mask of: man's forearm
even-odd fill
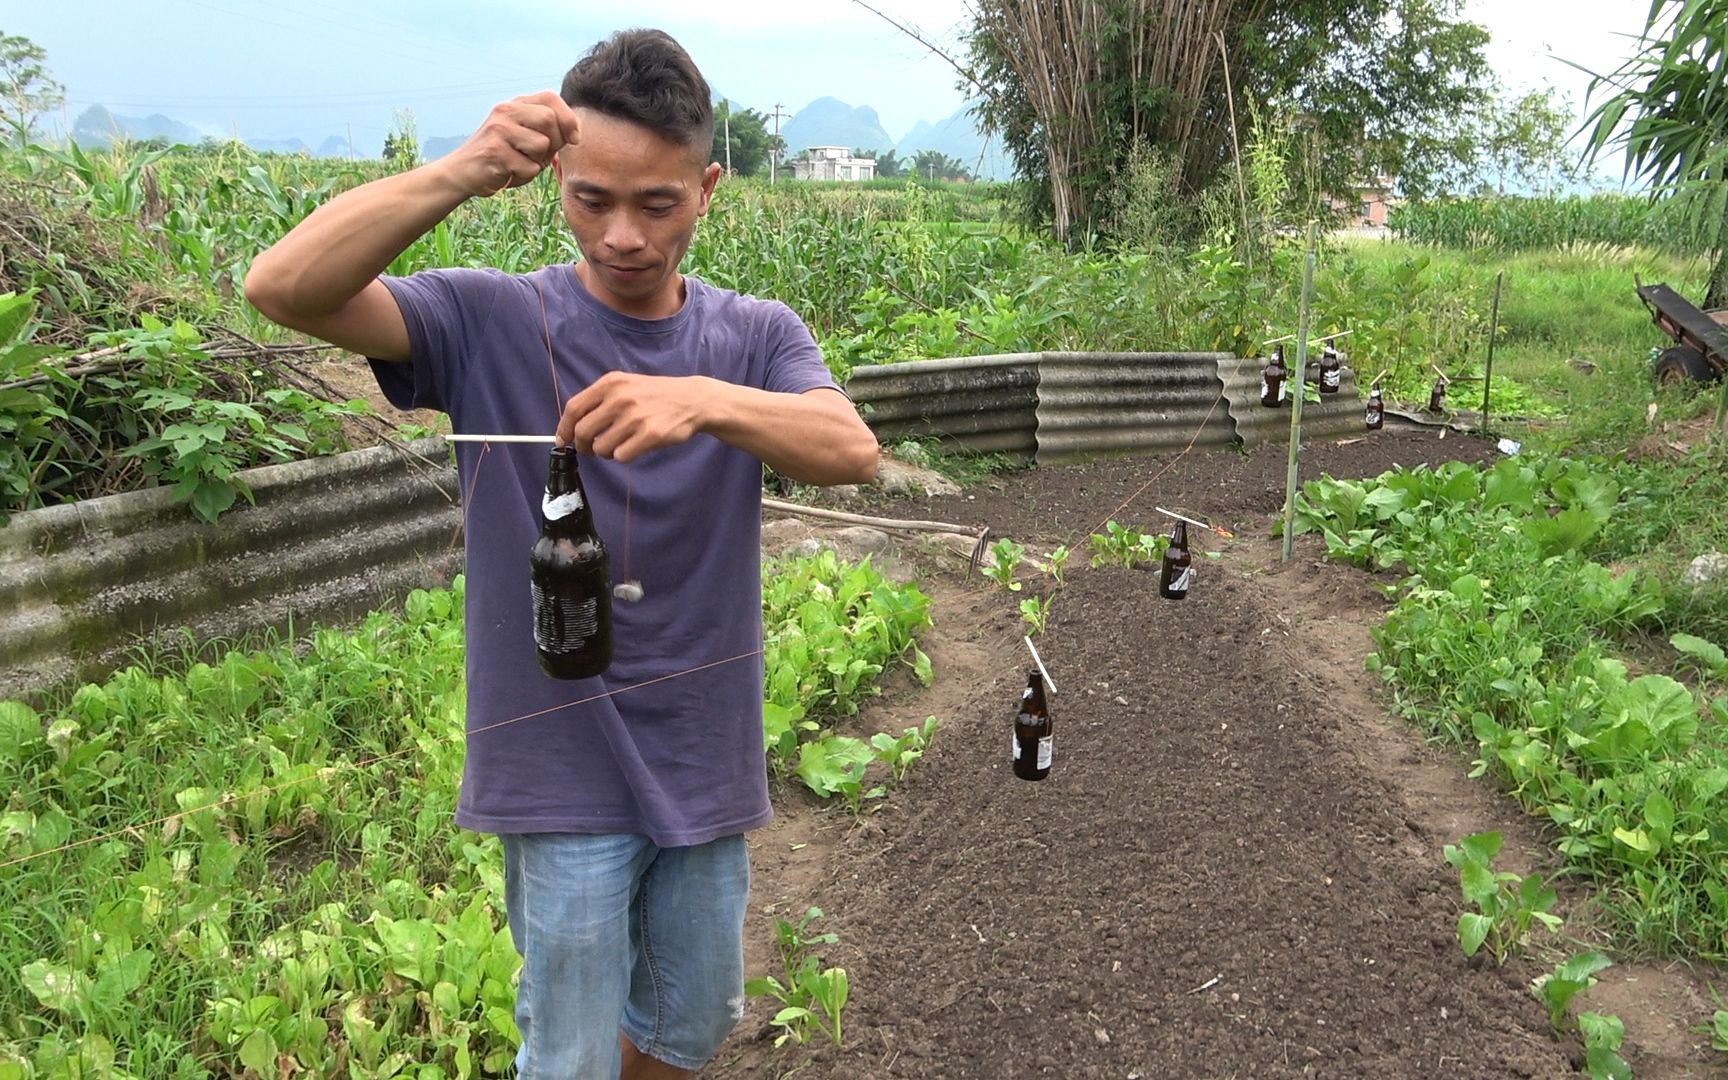
[[[802,394],[774,393],[721,382],[715,391],[704,431],[754,455],[781,474],[796,481],[818,485],[866,483],[875,478],[879,454],[875,436],[861,420],[849,400],[836,390],[818,390]]]
[[[385,271],[396,257],[466,200],[467,195],[438,167],[425,166],[356,187],[321,206],[255,260],[246,280],[247,295],[270,317],[291,323],[293,316],[318,317],[333,314]]]

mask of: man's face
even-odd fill
[[[556,160],[563,210],[584,258],[576,271],[593,296],[616,311],[641,318],[661,318],[675,313],[683,303],[682,281],[677,269],[692,240],[698,219],[707,213],[721,167],[700,160],[690,148],[669,141],[643,127],[584,108],[576,110],[580,125],[579,144],[561,151]]]

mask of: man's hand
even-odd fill
[[[489,196],[500,190],[528,183],[548,167],[559,150],[579,143],[578,116],[556,93],[545,91],[497,104],[474,134],[440,163],[460,191],[472,196]]]
[[[567,401],[555,434],[560,445],[574,444],[578,451],[627,463],[650,451],[684,443],[703,430],[706,403],[712,398],[714,381],[701,376],[679,377],[638,375],[612,371]]]

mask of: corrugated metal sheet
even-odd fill
[[[1270,441],[1288,443],[1291,411],[1288,406],[1276,409],[1268,408],[1260,404],[1260,371],[1265,365],[1264,359],[1225,357],[1218,362],[1218,374],[1224,385],[1236,436],[1243,444],[1251,446]],[[1359,395],[1353,371],[1346,365],[1339,393],[1320,396],[1317,404],[1311,391],[1302,412],[1303,441],[1345,437],[1365,430],[1364,415],[1365,401]],[[1311,364],[1308,381],[1309,387],[1315,386],[1315,368]]]
[[[1099,453],[1179,449],[1194,441],[1196,445],[1228,445],[1235,437],[1226,405],[1221,402],[1220,364],[1231,357],[1218,353],[1043,353],[1037,414],[1037,462],[1041,465],[1075,460]]]
[[[122,661],[138,640],[179,638],[183,627],[200,640],[235,637],[270,627],[338,620],[386,604],[416,587],[448,583],[463,563],[456,477],[443,440],[388,446],[243,472],[257,505],[238,504],[213,524],[201,523],[159,488],[17,514],[0,531],[0,696],[32,693],[101,675]]]
[[[915,361],[854,369],[846,389],[856,404],[867,407],[866,420],[880,441],[887,443],[910,436],[940,438],[976,452],[1005,452],[1032,455],[1036,448],[1039,354],[1006,354],[989,356]]]

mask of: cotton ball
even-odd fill
[[[616,585],[613,590],[614,596],[621,600],[632,603],[638,602],[643,598],[644,592],[643,588],[639,581],[632,580]]]

